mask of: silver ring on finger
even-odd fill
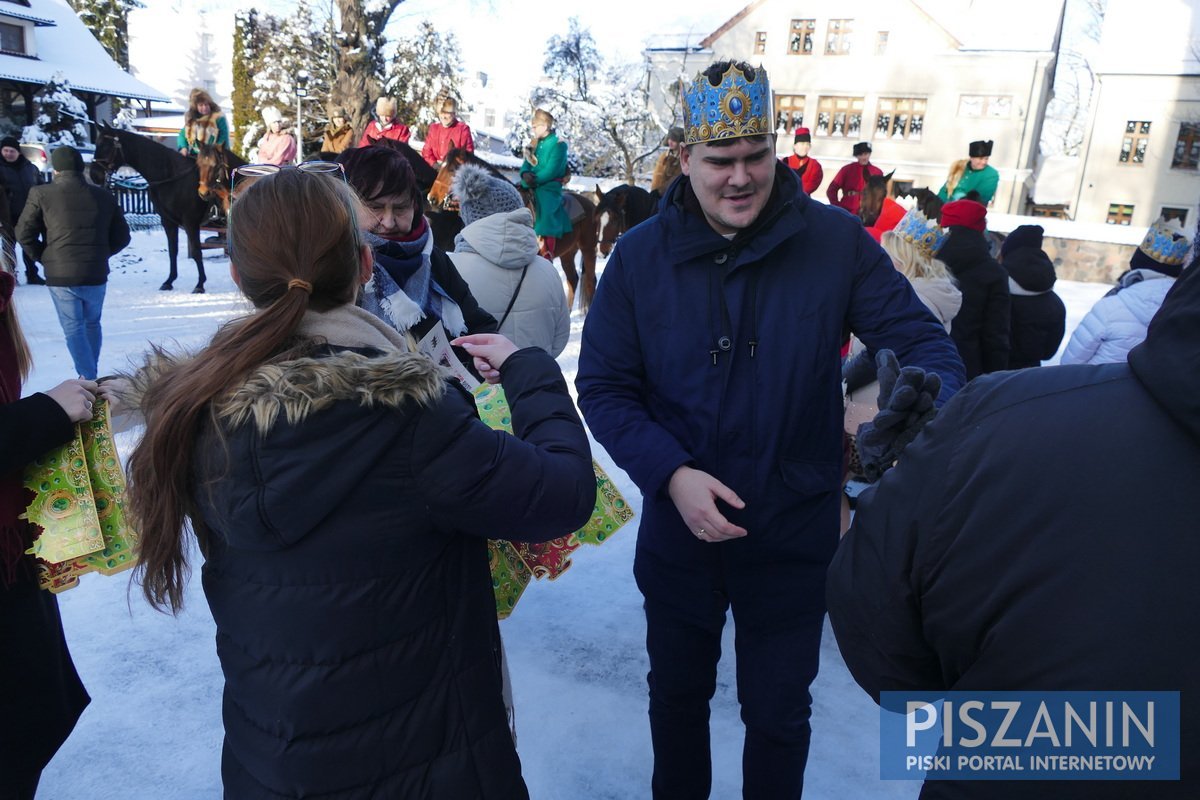
[[[699,538],[703,538],[708,532],[703,528],[701,528],[696,531],[696,536]]]

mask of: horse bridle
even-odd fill
[[[114,146],[114,157],[119,157],[119,164],[114,160],[102,160],[98,158],[94,158],[92,163],[97,164],[105,170],[106,176],[112,174],[117,168],[129,164],[124,156],[122,143],[119,137],[110,133],[101,135],[101,139],[111,139]],[[150,180],[143,175],[142,179],[146,181],[147,186],[155,186],[176,181],[191,174],[189,170],[158,180]]]

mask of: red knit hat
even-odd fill
[[[960,226],[983,232],[986,227],[986,207],[978,202],[963,199],[947,203],[942,207],[941,216],[941,225],[945,227]]]

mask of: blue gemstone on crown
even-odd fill
[[[735,96],[729,101],[729,108],[733,115],[737,116],[741,116],[743,109],[743,104],[740,98]]]

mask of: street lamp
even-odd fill
[[[303,130],[302,101],[307,95],[307,83],[310,76],[306,70],[302,69],[297,72],[295,92],[297,105],[296,126],[296,145],[295,161],[297,165],[303,161]]]

